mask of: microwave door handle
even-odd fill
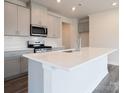
[[[46,27],[46,34],[48,34],[48,29]]]
[[[47,30],[46,29],[45,34],[47,34]]]

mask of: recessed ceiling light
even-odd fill
[[[118,4],[115,2],[113,2],[112,5],[115,6]]]
[[[62,2],[60,1],[62,0],[57,0],[58,3]]]
[[[72,11],[75,11],[76,9],[75,5],[73,8],[72,6]]]

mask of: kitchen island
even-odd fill
[[[75,51],[77,50],[72,49],[57,51],[43,53],[39,53],[25,54],[23,56],[29,59],[29,68],[28,66],[29,71],[28,82],[29,80],[28,93],[92,93],[92,92],[105,76],[107,75],[108,71],[107,67],[108,61],[108,55],[117,50],[114,49],[100,48],[87,47],[85,48],[81,48],[80,51]]]

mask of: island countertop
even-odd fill
[[[106,56],[110,54],[115,51],[116,51],[116,49],[102,48],[88,47],[84,47],[86,48],[81,48],[80,51],[76,51],[73,49],[66,50],[56,51],[51,52],[39,53],[24,54],[23,56],[31,60],[33,60],[37,62],[39,62],[43,64],[48,65],[55,68],[66,70],[72,70],[82,65],[97,59],[101,57]]]

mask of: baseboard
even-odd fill
[[[5,78],[4,77],[4,81],[6,81],[18,78],[18,77],[23,76],[28,74],[28,72],[24,72],[26,73],[23,73],[16,75]]]
[[[119,66],[119,64],[112,63],[108,63],[108,65]]]

